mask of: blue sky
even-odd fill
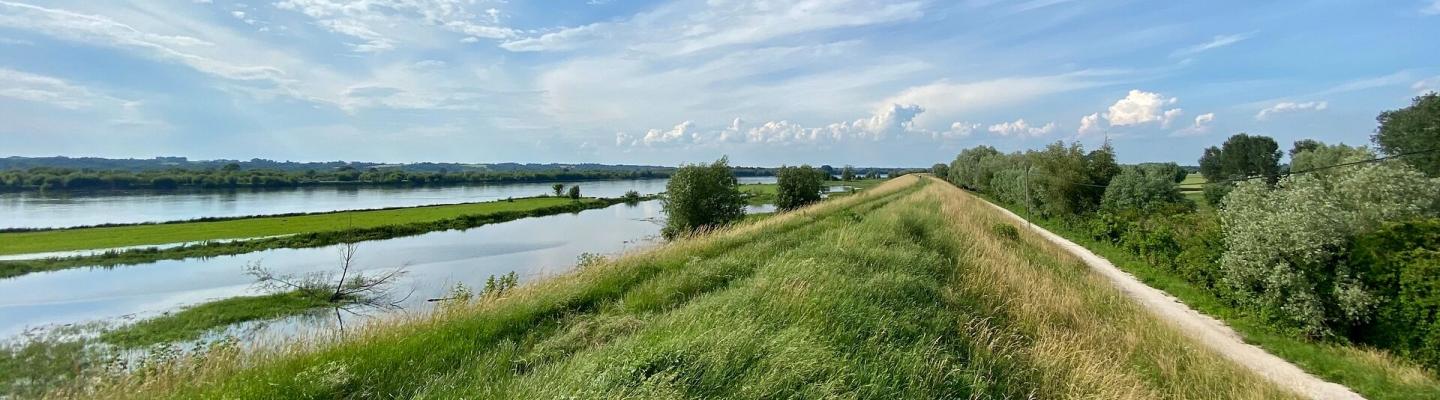
[[[1380,111],[1406,106],[1420,92],[1440,89],[1440,0],[1243,2],[1031,1],[711,0],[707,1],[557,0],[278,0],[60,1],[0,0],[0,156],[98,156],[380,161],[682,163],[729,155],[736,164],[929,165],[979,143],[1012,150],[1077,140],[1092,148],[1109,137],[1124,162],[1171,161],[1194,164],[1202,149],[1238,132],[1270,135],[1285,147],[1300,138],[1364,145]]]

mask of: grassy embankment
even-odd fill
[[[11,277],[33,272],[88,266],[109,266],[145,263],[159,260],[237,254],[273,248],[294,248],[323,246],[349,241],[376,240],[449,229],[461,229],[522,218],[574,212],[617,204],[622,200],[588,198],[577,201],[566,198],[537,197],[500,201],[373,210],[350,211],[190,222],[114,226],[0,233],[0,255],[7,254],[60,251],[283,235],[287,236],[223,243],[212,242],[165,249],[140,249],[89,256],[16,261],[0,261],[0,278]]]
[[[103,380],[99,388],[76,396],[163,398],[615,398],[624,397],[679,398],[836,397],[871,398],[1288,398],[1293,396],[1196,345],[1138,307],[1064,251],[1031,234],[997,227],[1007,224],[1000,214],[955,188],[909,176],[859,194],[594,265],[467,304],[455,304],[434,314],[368,326],[338,341],[284,344],[259,353],[217,352],[143,374]]]
[[[1244,312],[1218,297],[1211,291],[1193,284],[1174,272],[1155,267],[1129,252],[1112,244],[1091,239],[1086,234],[1069,229],[1061,221],[1033,218],[1033,222],[1094,252],[1151,286],[1166,292],[1198,311],[1221,320],[1233,328],[1243,339],[1295,364],[1313,375],[1348,387],[1365,397],[1376,400],[1433,398],[1440,399],[1440,380],[1430,371],[1380,350],[1365,348],[1338,342],[1312,341],[1299,338],[1296,334],[1280,331],[1264,321],[1261,317]],[[1023,210],[989,198],[993,202],[1021,215],[1026,215]],[[1197,203],[1204,207],[1203,199],[1196,198]],[[1192,174],[1187,182],[1199,177]]]

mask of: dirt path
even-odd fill
[[[1282,386],[1314,399],[1364,399],[1360,395],[1341,385],[1325,381],[1307,373],[1298,367],[1253,345],[1245,343],[1238,334],[1222,322],[1194,310],[1163,291],[1150,287],[1131,275],[1118,269],[1112,263],[1083,247],[1033,224],[1004,208],[975,197],[1020,223],[1030,226],[1032,230],[1080,258],[1094,270],[1112,282],[1124,293],[1153,313],[1175,324],[1182,332],[1237,363]]]

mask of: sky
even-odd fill
[[[577,0],[246,0],[60,1],[0,0],[0,156],[189,157],[193,159],[355,160],[397,162],[590,162],[673,165],[725,157],[740,165],[801,164],[922,166],[950,160],[961,149],[985,144],[1008,152],[1075,140],[1091,149],[1109,139],[1123,162],[1172,161],[1193,165],[1203,149],[1239,132],[1272,136],[1286,149],[1298,138],[1366,145],[1379,112],[1407,106],[1415,95],[1440,87],[1440,0],[1340,1],[1138,1],[720,0],[696,1]]]

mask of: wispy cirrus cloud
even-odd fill
[[[1223,35],[1217,35],[1211,38],[1209,41],[1180,49],[1171,53],[1171,57],[1189,57],[1204,52],[1229,46],[1251,38],[1255,32],[1244,33]]]
[[[1328,108],[1328,102],[1324,101],[1297,102],[1280,102],[1261,110],[1255,115],[1255,119],[1262,121],[1266,120],[1277,114],[1290,113],[1304,111],[1322,111]]]

